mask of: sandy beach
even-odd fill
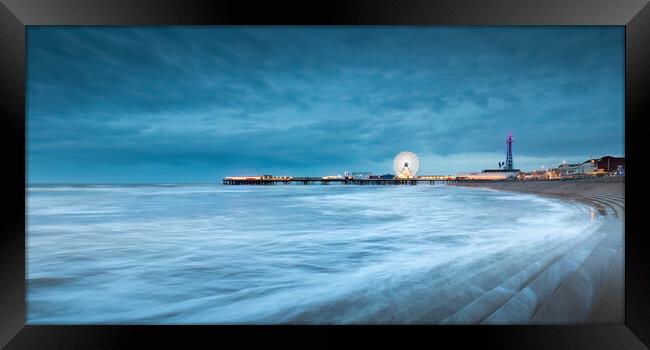
[[[561,180],[523,181],[503,182],[499,181],[495,182],[482,181],[472,182],[462,182],[454,185],[458,185],[476,187],[485,187],[500,190],[544,195],[580,201],[588,204],[598,209],[601,214],[606,215],[611,215],[623,219],[624,215],[624,177],[612,177],[608,178]]]
[[[551,323],[560,324],[583,323],[622,323],[624,319],[624,177],[611,177],[609,178],[559,180],[496,182],[466,182],[451,184],[455,186],[484,187],[497,190],[536,194],[567,200],[578,201],[594,207],[604,220],[604,224],[588,239],[578,245],[558,261],[546,267],[545,271],[518,292],[482,323],[487,324],[522,324],[531,323],[544,324]],[[522,314],[521,309],[529,311]]]

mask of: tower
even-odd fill
[[[512,134],[509,130],[508,135],[506,140],[507,148],[507,155],[506,159],[505,168],[507,170],[513,170],[512,148],[512,143],[513,141]]]

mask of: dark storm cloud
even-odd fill
[[[515,136],[515,161],[521,168],[539,166],[539,162],[580,161],[592,156],[623,153],[623,29],[611,27],[545,27],[449,28],[407,27],[395,28],[205,27],[29,27],[28,34],[27,140],[29,181],[211,181],[226,174],[275,172],[309,175],[352,170],[390,171],[391,157],[405,148],[429,159],[444,159],[444,164],[433,162],[421,165],[424,171],[446,173],[480,169],[489,157],[489,165],[502,160],[504,134],[511,129]],[[467,169],[474,156],[476,167]]]

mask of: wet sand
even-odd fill
[[[611,178],[538,181],[487,182],[464,182],[449,185],[490,188],[497,190],[536,194],[585,203],[595,208],[604,220],[603,226],[595,232],[590,244],[585,244],[563,258],[561,262],[548,267],[545,273],[524,288],[482,323],[487,324],[555,324],[598,323],[624,323],[624,176]],[[567,269],[573,270],[566,274]]]

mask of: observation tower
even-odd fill
[[[505,165],[505,170],[513,170],[512,148],[512,143],[513,141],[512,134],[509,130],[506,140],[507,148],[507,155]]]

